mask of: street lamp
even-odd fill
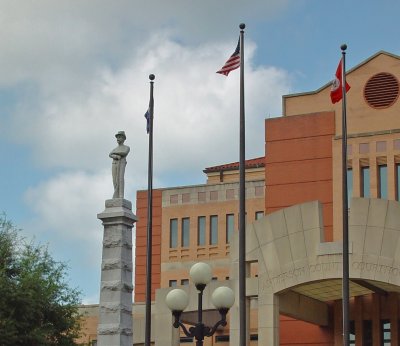
[[[199,346],[203,345],[204,337],[213,335],[219,326],[226,326],[226,316],[229,310],[233,305],[235,299],[234,296],[234,292],[228,287],[222,286],[217,288],[213,293],[211,299],[212,303],[218,310],[222,318],[213,326],[211,327],[206,326],[203,322],[202,316],[203,310],[202,304],[203,292],[206,286],[212,280],[212,274],[210,266],[205,263],[199,262],[192,266],[189,273],[190,277],[198,291],[198,321],[194,326],[187,329],[180,319],[181,314],[187,306],[189,301],[188,293],[181,289],[174,289],[169,292],[166,297],[166,304],[172,312],[175,319],[173,326],[177,328],[181,327],[185,335],[196,339],[196,345]]]

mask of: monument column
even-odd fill
[[[133,326],[132,313],[132,293],[133,289],[132,280],[132,228],[137,219],[132,212],[131,202],[122,198],[116,198],[105,201],[105,209],[102,213],[98,214],[98,218],[102,220],[104,228],[102,258],[98,333],[98,337],[97,341],[99,346],[132,346],[133,342],[132,331]]]
[[[132,205],[130,201],[124,199],[124,176],[126,163],[126,158],[130,151],[130,147],[125,145],[126,135],[124,131],[120,131],[115,135],[118,145],[108,156],[113,159],[112,166],[112,174],[114,190],[113,198],[105,201],[105,210],[97,216],[103,223],[104,227],[101,272],[100,301],[99,305],[98,346],[133,346],[132,294],[133,288],[132,271],[133,267],[132,256],[132,228],[137,219],[132,212]]]

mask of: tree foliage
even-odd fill
[[[80,301],[80,293],[75,289],[71,289],[66,282],[66,264],[55,261],[49,253],[47,247],[36,245],[32,242],[28,243],[20,236],[19,232],[11,222],[7,220],[5,216],[0,215],[0,346],[20,346],[75,345],[74,339],[79,337],[81,317],[78,312],[78,308]]]

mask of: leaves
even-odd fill
[[[75,345],[74,339],[79,337],[81,317],[78,312],[78,308],[80,301],[80,292],[69,287],[66,281],[66,264],[55,261],[49,253],[47,247],[25,242],[19,235],[18,231],[4,215],[0,216],[0,346],[26,346]]]

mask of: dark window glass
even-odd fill
[[[361,167],[361,197],[365,197],[366,198],[370,197],[370,168],[368,167]]]
[[[177,280],[169,280],[169,287],[176,287],[177,285]]]
[[[350,321],[349,324],[349,345],[351,346],[356,344],[355,326],[355,322],[354,321]]]
[[[226,243],[229,243],[234,230],[234,214],[227,214],[226,217]]]
[[[198,245],[200,246],[204,246],[206,243],[206,238],[205,240],[206,232],[206,220],[205,216],[199,216],[198,219]]]
[[[396,200],[399,201],[400,199],[400,165],[398,162],[396,165]]]
[[[176,219],[171,219],[170,222],[170,248],[176,248],[178,244],[178,220]]]
[[[382,344],[384,346],[390,346],[391,344],[391,325],[389,320],[381,320],[381,326]]]
[[[180,337],[180,343],[192,343],[193,341],[193,337],[188,337],[184,336],[186,337]]]
[[[363,323],[363,346],[371,346],[373,345],[372,334],[372,321],[370,320],[364,320]]]
[[[212,216],[210,216],[210,245],[216,245],[218,242],[218,216],[214,215]]]
[[[190,219],[188,218],[183,218],[182,221],[182,230],[181,245],[183,247],[187,247],[189,246],[190,238]]]
[[[387,165],[379,165],[378,168],[378,180],[379,184],[378,189],[379,187],[378,194],[379,198],[386,199],[387,199],[387,191],[388,193],[387,184]]]
[[[347,186],[348,202],[348,206],[350,209],[350,204],[353,193],[353,172],[351,168],[350,167],[347,171]]]
[[[258,211],[256,212],[255,213],[255,219],[258,220],[264,217],[264,212],[262,211]]]
[[[184,286],[185,285],[189,285],[189,279],[182,279],[181,281],[181,285]]]
[[[215,342],[229,342],[229,335],[217,335],[215,338]]]

